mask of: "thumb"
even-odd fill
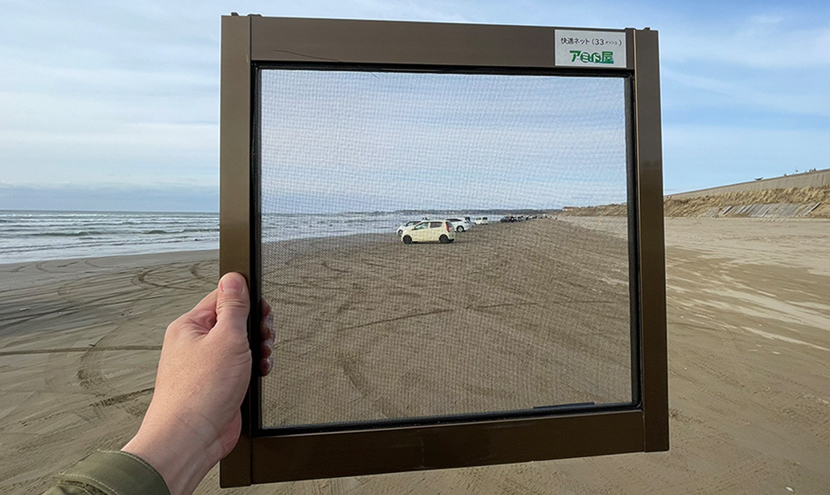
[[[240,273],[230,272],[223,276],[220,280],[218,287],[218,291],[216,305],[217,325],[227,326],[233,328],[241,328],[244,333],[250,307],[250,299],[246,280]]]

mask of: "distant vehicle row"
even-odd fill
[[[402,242],[406,244],[421,242],[431,242],[452,243],[456,238],[456,234],[464,232],[470,229],[475,225],[486,225],[490,223],[489,217],[477,217],[473,219],[468,216],[443,219],[426,219],[409,221],[397,227],[397,233],[400,237]],[[538,217],[521,215],[515,216],[504,216],[498,221],[503,222],[518,222],[533,219]]]
[[[501,217],[500,222],[520,222],[535,219],[539,217],[536,215],[527,215],[529,216],[521,215],[514,216],[512,215]]]

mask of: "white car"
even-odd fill
[[[488,217],[476,217],[474,221],[475,226],[476,225],[485,225],[489,224],[489,221]]]
[[[474,224],[470,221],[470,217],[463,217],[461,218],[457,217],[453,217],[446,220],[451,223],[453,229],[457,232],[463,232],[470,229]]]
[[[429,242],[452,243],[456,238],[456,234],[450,222],[445,220],[425,220],[419,222],[409,229],[403,232],[401,239],[403,243],[408,244],[415,242]]]
[[[403,233],[403,232],[409,230],[417,224],[421,222],[420,220],[415,220],[413,221],[409,221],[397,227],[397,233],[400,237]]]

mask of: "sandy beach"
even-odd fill
[[[602,404],[631,402],[627,253],[625,238],[604,231],[553,220],[535,220],[522,223],[481,226],[459,235],[455,244],[402,244],[393,233],[274,244],[263,253],[263,293],[279,317],[274,374],[263,382],[263,422],[269,426],[319,424],[378,419],[502,411],[587,402]]]
[[[346,242],[277,244],[266,270],[265,295],[279,308],[285,332],[279,339],[276,373],[264,383],[267,419],[275,425],[521,408],[553,403],[618,400],[628,392],[626,376],[613,377],[627,363],[625,319],[586,317],[587,310],[618,316],[627,302],[622,218],[603,217],[497,225],[471,232],[452,245],[404,245],[368,237]],[[294,493],[298,494],[569,493],[824,493],[830,484],[830,240],[829,220],[783,220],[670,218],[666,219],[670,380],[671,449],[668,453],[627,455],[478,468],[311,481],[220,491],[215,468],[196,493]],[[119,448],[134,434],[152,395],[155,367],[165,326],[213,288],[218,275],[216,251],[203,251],[0,265],[0,488],[6,493],[39,493],[48,485],[50,476],[98,448]],[[320,394],[290,394],[312,384],[323,384]],[[521,373],[528,380],[504,386]],[[552,328],[569,328],[567,332],[551,337]],[[331,405],[322,408],[316,400],[324,395]],[[573,374],[552,374],[552,370],[578,370]]]

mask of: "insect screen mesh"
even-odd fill
[[[264,428],[523,410],[578,403],[610,404],[631,401],[631,364],[627,198],[627,79],[615,78],[509,75],[261,69],[258,78],[258,158],[260,167],[262,222],[262,294],[273,306],[276,319],[275,370],[261,382],[261,421]],[[613,204],[603,217],[584,207]],[[418,227],[406,223],[432,219]]]

